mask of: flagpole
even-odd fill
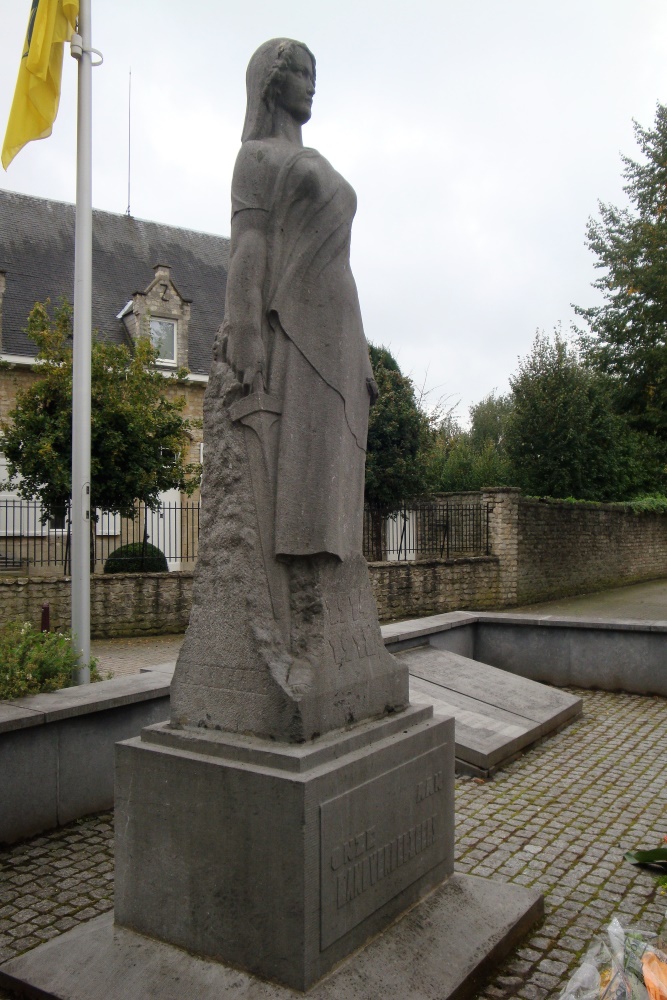
[[[73,338],[72,463],[71,548],[71,621],[73,640],[79,656],[79,667],[73,672],[76,685],[90,683],[90,542],[91,520],[90,496],[91,458],[91,352],[92,258],[92,63],[91,40],[91,0],[80,0],[78,33],[81,38],[81,45],[72,45],[72,55],[78,59],[77,158]]]

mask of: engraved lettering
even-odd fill
[[[369,868],[369,880],[371,885],[374,885],[378,879],[379,858],[380,852],[377,851],[370,855],[368,860]]]
[[[331,867],[335,872],[342,866],[344,859],[343,855],[343,851],[341,847],[337,847],[332,853],[331,860]]]
[[[350,902],[354,897],[354,868],[348,868],[346,874],[347,875],[346,882],[346,902]]]
[[[419,802],[433,795],[442,790],[444,786],[443,779],[443,773],[441,770],[429,776],[424,780],[417,783],[416,790],[416,801]]]
[[[375,846],[375,837],[376,839],[375,827],[372,827],[366,831],[366,850],[372,850]]]
[[[363,892],[363,863],[357,863],[354,867],[354,895],[355,897],[359,895]]]
[[[337,876],[337,902],[338,908],[342,907],[347,901],[347,872],[345,870]]]
[[[352,901],[414,857],[433,845],[435,840],[435,814],[400,835],[388,843],[373,849],[362,858],[338,873],[336,879],[338,909]],[[346,857],[348,849],[356,853],[358,837],[333,852],[331,862],[334,872],[345,850]],[[364,843],[375,843],[375,830],[364,833]]]

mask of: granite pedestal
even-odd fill
[[[454,719],[433,717],[431,707],[419,706],[296,746],[232,734],[177,729],[163,723],[118,746],[116,780],[116,924],[299,990],[307,990],[331,968],[381,930],[453,872],[454,837]]]

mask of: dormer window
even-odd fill
[[[150,333],[151,341],[158,354],[158,363],[175,365],[177,357],[177,322],[173,320],[150,317]]]

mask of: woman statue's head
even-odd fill
[[[311,99],[315,77],[315,58],[305,44],[291,39],[277,38],[266,42],[257,49],[249,63],[246,76],[247,96],[247,108],[241,142],[270,137],[273,133],[275,108],[280,105],[284,90],[286,99],[288,90],[292,90],[290,76],[312,66],[310,93]],[[310,118],[309,109],[288,107],[288,111],[298,117],[301,112],[301,124]]]

